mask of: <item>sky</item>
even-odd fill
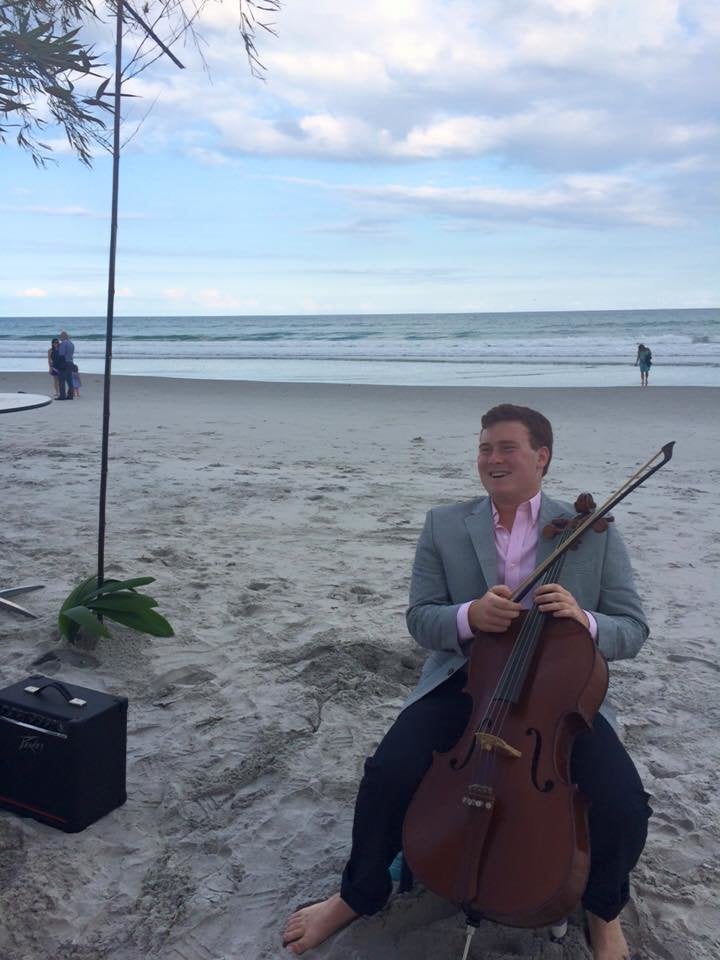
[[[260,31],[256,42],[265,70],[264,83],[251,76],[238,31],[238,5],[212,1],[200,21],[205,66],[192,46],[173,47],[186,70],[160,59],[128,84],[123,125],[115,312],[119,315],[378,313],[720,307],[720,5],[714,0],[365,0],[361,3],[288,0],[273,19],[277,37]],[[13,143],[0,144],[0,316],[97,316],[106,312],[111,180],[110,157],[100,150],[90,170],[73,157],[57,131],[46,133],[56,161],[40,169]],[[97,49],[110,59],[111,32],[93,27]]]

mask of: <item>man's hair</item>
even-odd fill
[[[547,447],[550,455],[548,461],[543,470],[543,475],[546,474],[552,458],[553,442],[553,434],[552,427],[548,419],[542,414],[530,408],[511,404],[501,404],[492,408],[481,417],[481,428],[485,429],[501,422],[520,422],[525,425],[528,430],[531,447],[536,450],[543,446]]]

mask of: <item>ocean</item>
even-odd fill
[[[654,358],[649,383],[668,386],[720,386],[720,309],[678,310],[307,316],[117,317],[114,324],[112,373],[124,375],[290,382],[321,382],[414,385],[554,386],[624,386],[639,383],[639,371],[633,367],[638,341],[650,346]],[[51,338],[66,328],[74,342],[80,373],[100,373],[104,370],[105,320],[100,317],[0,318],[0,371],[44,371]]]

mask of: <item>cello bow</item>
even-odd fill
[[[671,460],[675,441],[671,441],[662,446],[660,450],[644,464],[616,491],[599,507],[582,520],[571,534],[550,553],[516,589],[511,598],[514,602],[519,602],[539,580],[560,555],[568,549],[595,523],[607,514],[633,491]],[[664,459],[652,466],[660,457]]]

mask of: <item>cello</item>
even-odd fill
[[[435,755],[409,806],[403,826],[403,854],[414,877],[430,890],[464,910],[468,921],[467,955],[472,931],[482,918],[515,927],[536,927],[556,922],[576,908],[586,886],[590,863],[587,802],[570,779],[570,756],[576,735],[589,729],[607,691],[608,667],[589,631],[575,620],[549,618],[534,607],[520,615],[504,633],[477,633],[471,651],[465,692],[473,698],[470,718],[464,733],[451,751]],[[609,511],[672,458],[674,442],[666,444],[598,509],[588,494],[581,495],[575,505],[580,515],[568,522],[564,517],[543,531],[544,536],[560,535],[560,544],[519,586],[511,598],[519,602],[537,582],[556,582],[567,553],[590,528],[600,532],[607,527]]]

